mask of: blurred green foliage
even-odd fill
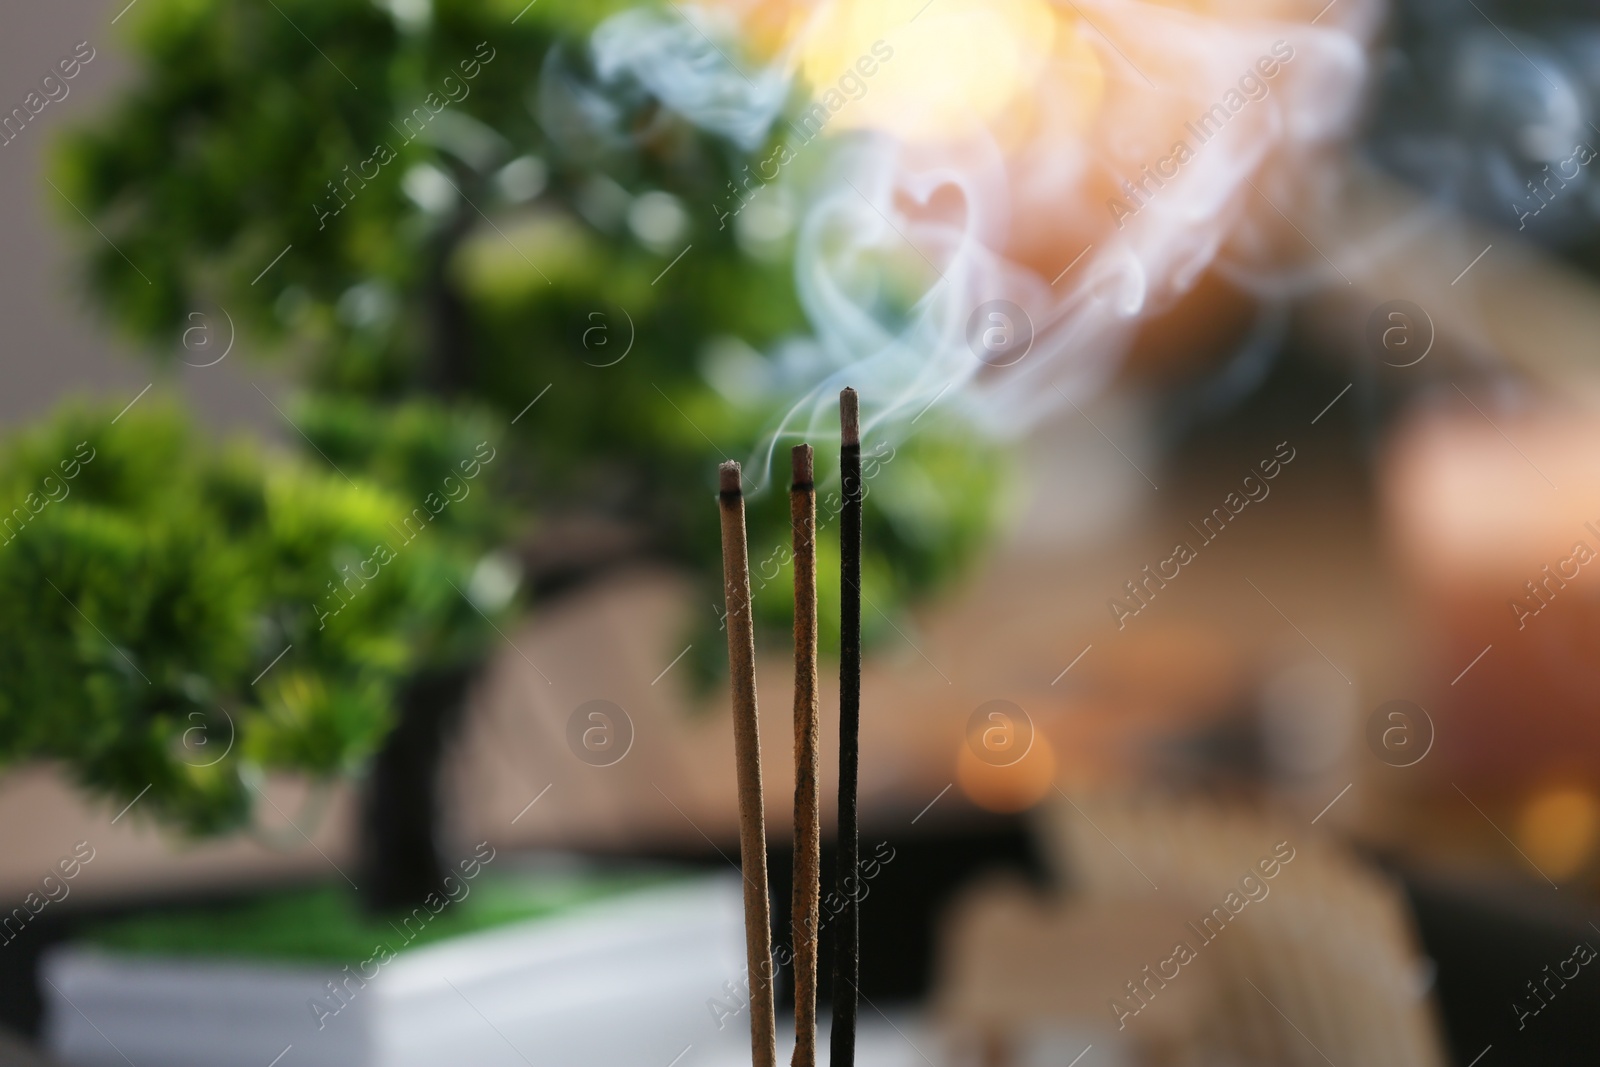
[[[573,874],[486,874],[476,884],[454,877],[449,903],[419,910],[429,921],[410,920],[402,930],[391,916],[375,916],[361,911],[348,894],[335,887],[278,892],[218,907],[152,912],[100,923],[83,931],[88,942],[122,953],[146,953],[165,956],[348,964],[365,971],[408,949],[467,934],[561,914],[573,908],[631,892],[662,886],[683,876],[664,872],[620,872]]]
[[[0,762],[42,757],[63,762],[90,791],[123,803],[150,788],[142,809],[195,833],[241,828],[250,816],[249,775],[277,768],[329,778],[357,768],[388,730],[395,689],[418,662],[443,662],[475,652],[490,626],[468,597],[478,565],[473,542],[447,514],[408,541],[396,523],[414,507],[409,499],[293,460],[264,458],[243,441],[222,449],[198,436],[176,412],[149,400],[112,421],[115,411],[73,407],[8,444],[0,455],[0,526]]]
[[[170,363],[194,311],[222,308],[267,357],[287,363],[306,391],[290,413],[317,453],[324,502],[387,494],[411,507],[467,442],[492,437],[502,449],[493,484],[448,517],[466,559],[502,546],[522,562],[535,594],[560,578],[650,558],[685,566],[700,582],[695,641],[702,682],[721,664],[715,463],[754,455],[777,420],[807,387],[781,353],[807,333],[791,273],[794,215],[780,200],[726,224],[727,188],[754,154],[693,126],[628,77],[604,82],[591,65],[588,36],[622,1],[527,0],[145,0],[127,14],[136,73],[111,109],[60,142],[51,177],[96,229],[63,206],[60,217],[80,232],[89,290],[115,325]],[[994,521],[996,457],[968,440],[922,435],[900,445],[870,485],[866,516],[868,636],[971,559]],[[261,721],[282,723],[282,741],[251,743],[282,761],[323,769],[373,745],[377,721],[363,712],[391,694],[400,650],[426,630],[428,655],[445,655],[451,614],[419,587],[393,604],[412,624],[360,627],[364,644],[265,709]],[[749,502],[752,561],[789,543],[786,456],[774,471],[748,470],[748,482],[778,488]],[[235,597],[262,608],[261,583],[300,581],[230,573],[196,610],[240,616]],[[781,559],[757,596],[774,642],[787,641],[790,579]],[[822,534],[823,648],[837,647],[836,533]],[[258,665],[263,641],[253,629],[227,658],[188,671],[227,680]],[[337,524],[308,527],[300,553],[260,560],[306,576],[310,558],[343,535]],[[820,496],[837,487],[837,449],[818,440]],[[220,505],[183,527],[180,536],[222,538]],[[449,573],[448,554],[409,561],[419,584]],[[227,538],[267,538],[240,525],[273,517],[246,509],[228,516]],[[575,519],[603,524],[611,539],[569,534]],[[307,715],[340,741],[313,742]],[[171,559],[210,567],[173,546]],[[143,532],[124,535],[154,553]]]

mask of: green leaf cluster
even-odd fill
[[[355,770],[386,733],[396,688],[414,668],[482,646],[489,624],[467,598],[477,561],[470,542],[441,523],[407,542],[401,522],[415,505],[403,495],[298,460],[266,456],[246,441],[217,449],[173,410],[148,400],[118,417],[110,410],[76,406],[11,442],[0,453],[0,500],[10,507],[0,524],[0,762],[43,759],[63,762],[89,791],[112,798],[142,797],[144,810],[199,834],[237,829],[250,819],[252,777],[276,768],[329,777]]]

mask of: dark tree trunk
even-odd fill
[[[468,690],[479,663],[443,668],[423,668],[408,681],[397,696],[397,721],[372,762],[362,799],[360,842],[361,858],[360,898],[368,913],[411,909],[423,903],[431,892],[440,891],[449,867],[441,854],[441,800],[439,793],[442,757],[461,720]],[[450,265],[454,252],[471,230],[475,216],[463,205],[433,237],[422,282],[426,331],[422,384],[427,390],[450,398],[466,391],[472,383],[471,322],[466,304],[450,281]],[[457,184],[464,184],[465,176],[457,173]]]
[[[448,869],[441,852],[441,803],[439,793],[442,756],[460,721],[476,663],[456,667],[425,671],[415,676],[402,688],[397,701],[397,721],[371,765],[362,802],[361,823],[361,899],[366,909],[373,913],[409,909],[422,904],[429,894],[440,889]]]
[[[475,371],[471,343],[472,332],[470,314],[465,301],[452,282],[450,272],[454,253],[471,230],[475,218],[463,208],[447,222],[434,239],[424,280],[428,329],[424,383],[430,390],[446,396],[457,396],[471,388]]]

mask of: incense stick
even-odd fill
[[[817,938],[820,908],[820,803],[818,777],[817,587],[816,582],[814,461],[812,446],[803,444],[792,449],[791,519],[793,528],[795,681],[793,714],[795,739],[794,850],[792,914],[794,961],[796,1041],[791,1067],[816,1067],[816,1033]]]
[[[830,1037],[831,1067],[854,1067],[859,972],[858,853],[857,805],[861,666],[860,606],[862,497],[858,397],[854,389],[846,388],[840,394],[841,434],[841,474],[844,497],[840,528],[841,552],[840,755],[837,880],[841,901],[833,973],[833,1017]]]
[[[720,511],[739,813],[741,860],[744,885],[744,909],[751,1018],[752,1060],[754,1067],[776,1067],[776,1048],[769,898],[754,661],[754,640],[744,506],[739,463],[730,461],[720,467]]]

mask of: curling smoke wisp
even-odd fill
[[[937,404],[999,437],[1019,432],[1054,407],[1092,395],[1114,374],[1139,324],[1176,302],[1210,268],[1261,275],[1283,254],[1285,221],[1331,192],[1326,155],[1346,137],[1358,110],[1377,0],[1276,0],[1133,2],[1122,0],[844,0],[814,5],[758,0],[728,0],[666,14],[632,11],[608,21],[594,37],[596,65],[606,78],[629,72],[683,117],[749,148],[777,144],[750,170],[732,205],[783,195],[800,205],[794,256],[798,290],[815,337],[777,361],[796,401],[772,439],[817,432],[843,384],[861,391],[866,429],[891,436]]]

